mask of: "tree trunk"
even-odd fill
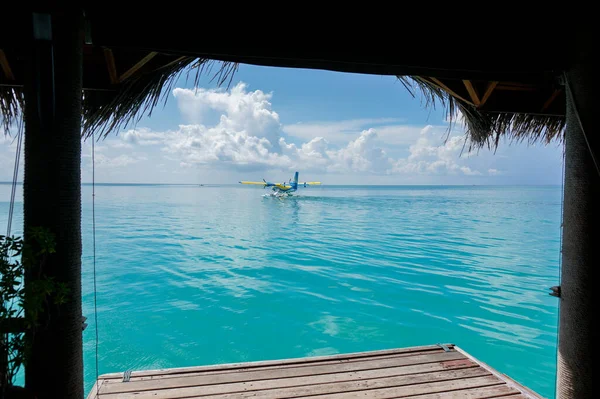
[[[33,335],[31,356],[25,367],[25,385],[40,398],[83,398],[82,314],[81,301],[81,188],[80,182],[82,97],[82,50],[83,42],[81,13],[55,15],[33,15],[31,56],[28,62],[28,74],[25,86],[25,111],[24,228],[25,243],[31,237],[28,232],[31,227],[46,227],[55,235],[56,252],[49,257],[42,270],[46,275],[66,284],[69,291],[66,304],[50,307],[40,320],[42,328]],[[39,269],[27,274],[25,284],[31,285],[37,277]]]
[[[594,34],[586,31],[572,48],[576,51],[576,60],[566,75],[568,84],[565,88],[567,96],[567,124],[565,134],[565,169],[562,262],[559,328],[557,398],[597,398],[594,369],[596,365],[593,356],[597,333],[594,326],[597,315],[593,297],[596,289],[595,270],[600,260],[596,231],[600,213],[600,176],[594,160],[600,165],[600,143],[596,130],[598,104],[596,86],[597,61]]]

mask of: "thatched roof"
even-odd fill
[[[83,136],[89,136],[95,132],[106,134],[124,127],[145,115],[151,115],[152,111],[161,99],[166,102],[174,84],[180,76],[186,73],[192,77],[196,86],[201,75],[205,73],[210,74],[220,87],[231,80],[239,65],[233,63],[216,61],[202,58],[190,57],[179,57],[165,65],[143,74],[123,85],[120,90],[110,91],[91,91],[84,94],[83,109]]]
[[[558,85],[545,89],[524,86],[520,84],[509,84],[498,82],[487,82],[481,91],[477,91],[475,83],[467,80],[461,82],[449,81],[443,82],[436,78],[417,76],[398,76],[400,80],[414,97],[419,91],[427,106],[442,105],[449,116],[449,124],[455,122],[458,117],[462,117],[468,141],[472,147],[483,147],[496,148],[502,137],[517,141],[526,141],[530,143],[541,142],[548,143],[555,139],[562,140],[565,124],[565,99],[563,91]],[[501,95],[502,90],[515,91],[527,91],[535,94],[530,96],[529,103],[533,107],[537,105],[539,112],[528,112],[523,111],[513,112],[508,111],[504,112],[498,111],[492,106],[486,108],[486,104],[494,101],[494,97]],[[449,88],[450,84],[459,85],[458,89]],[[540,95],[537,91],[546,91],[546,97]],[[464,85],[461,91],[460,85]]]
[[[488,49],[472,49],[469,57],[448,57],[453,53],[445,47],[436,53],[422,51],[427,41],[410,43],[395,54],[392,50],[380,51],[375,47],[340,46],[334,39],[329,39],[323,25],[303,37],[304,43],[289,42],[289,49],[268,43],[257,47],[255,38],[240,33],[235,43],[225,40],[199,40],[194,31],[195,16],[188,22],[182,14],[172,23],[164,14],[170,10],[144,10],[149,14],[129,15],[99,8],[87,11],[91,42],[84,45],[84,70],[83,135],[89,135],[93,132],[107,133],[123,127],[151,111],[160,101],[165,100],[178,77],[186,73],[196,80],[200,74],[209,74],[223,84],[230,82],[240,63],[289,67],[311,68],[397,76],[414,96],[421,92],[426,106],[442,106],[452,115],[460,111],[464,119],[470,144],[475,147],[497,145],[500,137],[505,136],[519,140],[548,142],[561,136],[565,122],[565,97],[560,82],[561,75],[569,63],[569,51],[557,52],[570,38],[562,32],[546,31],[547,41],[539,41],[536,21],[506,32],[487,32]],[[27,54],[26,43],[4,40],[9,28],[13,37],[22,27],[14,20],[0,34],[0,110],[4,124],[9,124],[16,118],[22,106],[21,90]],[[375,39],[384,32],[361,31],[364,40]],[[349,43],[353,40],[352,32],[347,32]],[[502,50],[511,51],[512,56],[507,57]],[[335,26],[328,32],[335,36]],[[161,22],[153,25],[153,19]]]

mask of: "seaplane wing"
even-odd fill
[[[302,183],[299,184],[308,185],[321,185],[321,182],[304,182]]]
[[[256,185],[267,185],[267,183],[265,182],[261,182],[245,181],[240,181],[239,183],[243,184]]]

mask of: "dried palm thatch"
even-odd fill
[[[230,84],[234,74],[238,67],[238,63],[218,62],[208,59],[192,57],[181,57],[176,60],[149,73],[144,74],[123,85],[119,91],[92,91],[84,93],[83,106],[83,136],[88,137],[95,133],[105,135],[112,131],[125,127],[132,122],[137,122],[145,113],[149,117],[161,98],[166,102],[173,86],[182,74],[187,70],[188,76],[191,71],[196,70],[194,83],[197,87],[200,76],[206,73],[211,74],[214,66],[218,67],[212,79],[220,86],[226,83]]]
[[[20,89],[6,86],[0,86],[0,125],[4,130],[6,134],[8,134],[13,123],[21,118],[21,111],[23,108],[24,102],[22,92]]]
[[[86,138],[94,134],[99,137],[137,122],[144,115],[150,115],[161,99],[166,101],[175,83],[183,73],[195,74],[194,85],[197,86],[200,76],[213,73],[213,68],[217,68],[212,77],[220,87],[225,83],[230,84],[240,64],[193,57],[181,57],[168,64],[122,83],[118,90],[110,91],[92,90],[84,92],[83,103],[82,137]],[[469,149],[485,147],[496,148],[502,136],[511,140],[548,143],[557,138],[561,141],[565,123],[565,117],[556,116],[504,113],[495,113],[483,111],[455,97],[426,79],[416,76],[397,76],[413,97],[420,91],[425,101],[425,106],[434,108],[440,103],[450,117],[449,132],[459,113],[463,115]],[[20,118],[24,103],[20,89],[0,85],[0,110],[5,132],[15,119]]]
[[[83,92],[82,115],[82,137],[87,138],[94,134],[98,136],[103,136],[136,122],[145,115],[150,115],[161,99],[166,101],[175,83],[185,73],[194,76],[194,85],[198,86],[199,78],[205,74],[212,75],[211,81],[216,81],[218,86],[230,85],[233,77],[238,68],[238,64],[229,62],[219,62],[209,59],[193,57],[180,57],[172,62],[150,72],[142,74],[121,84],[118,90],[91,90]],[[2,124],[6,133],[14,122],[21,118],[24,104],[22,89],[16,87],[0,86],[0,116]]]
[[[443,89],[429,81],[417,76],[399,76],[397,77],[414,98],[418,90],[424,99],[426,107],[434,107],[439,103],[447,112],[449,119],[449,132],[453,122],[462,114],[469,150],[476,149],[486,146],[491,149],[496,149],[502,136],[518,142],[526,141],[530,144],[541,142],[550,143],[554,138],[562,141],[565,123],[565,117],[527,114],[503,113],[497,113],[483,111],[451,95]]]

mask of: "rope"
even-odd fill
[[[92,213],[93,257],[93,280],[94,302],[95,335],[95,358],[96,388],[96,396],[99,397],[99,383],[98,385],[99,370],[98,347],[99,347],[98,328],[97,296],[96,271],[96,239],[95,234],[96,230],[95,225],[95,144],[94,146],[95,139],[92,133]]]
[[[12,221],[13,217],[17,183],[19,171],[21,149],[22,145],[23,133],[23,119],[21,118],[18,123],[17,140],[17,145],[14,164],[12,185],[7,226],[7,232],[6,236],[10,238],[12,227]]]

